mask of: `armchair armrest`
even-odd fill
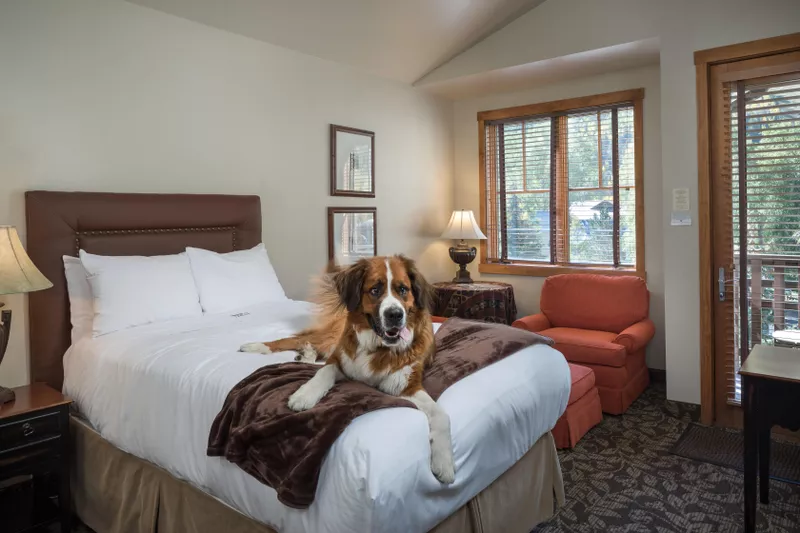
[[[653,322],[648,318],[630,326],[621,332],[612,342],[624,346],[628,353],[635,352],[645,347],[655,334],[655,327]]]
[[[517,320],[513,322],[512,326],[515,327],[533,332],[539,332],[550,328],[552,326],[547,318],[543,313],[530,315]]]

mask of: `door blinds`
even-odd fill
[[[730,402],[739,403],[741,395],[737,372],[750,349],[756,344],[780,342],[786,331],[797,330],[800,305],[798,298],[798,270],[800,266],[800,73],[758,80],[729,82],[723,85],[724,96],[723,161],[721,176],[728,184],[731,195],[731,241],[733,245],[733,316],[730,322],[731,340],[726,350],[727,397]]]

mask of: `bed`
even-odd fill
[[[427,428],[422,414],[409,408],[388,409],[359,417],[338,439],[324,464],[315,502],[305,511],[280,505],[273,491],[223,459],[205,457],[209,425],[231,387],[258,367],[291,359],[291,354],[264,355],[236,353],[241,342],[278,338],[306,326],[312,309],[308,303],[295,301],[259,306],[238,313],[150,324],[70,345],[69,309],[61,256],[77,254],[78,249],[105,255],[153,255],[178,253],[188,245],[223,252],[249,248],[262,241],[259,197],[218,195],[149,195],[31,191],[26,194],[29,255],[54,285],[53,289],[30,295],[31,380],[46,382],[76,399],[72,420],[74,508],[78,516],[97,533],[174,531],[207,532],[334,532],[345,531],[526,532],[551,516],[563,497],[562,478],[550,430],[565,407],[569,391],[569,374],[562,357],[546,345],[532,346],[462,380],[445,392],[438,402],[450,413],[458,473],[453,486],[440,486],[427,469]]]

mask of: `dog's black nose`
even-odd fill
[[[391,307],[386,309],[384,313],[384,318],[387,322],[395,324],[399,324],[403,320],[404,314],[403,309],[396,307]]]

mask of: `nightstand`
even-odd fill
[[[513,288],[510,284],[497,282],[476,281],[471,283],[445,282],[433,284],[434,294],[434,304],[433,315],[446,318],[453,317],[499,323],[510,325],[515,321],[517,312],[514,295]]]
[[[17,399],[0,406],[0,486],[4,486],[0,491],[0,519],[3,533],[16,533],[59,521],[62,533],[69,533],[71,526],[69,460],[69,399],[47,385],[39,383],[14,389]]]

